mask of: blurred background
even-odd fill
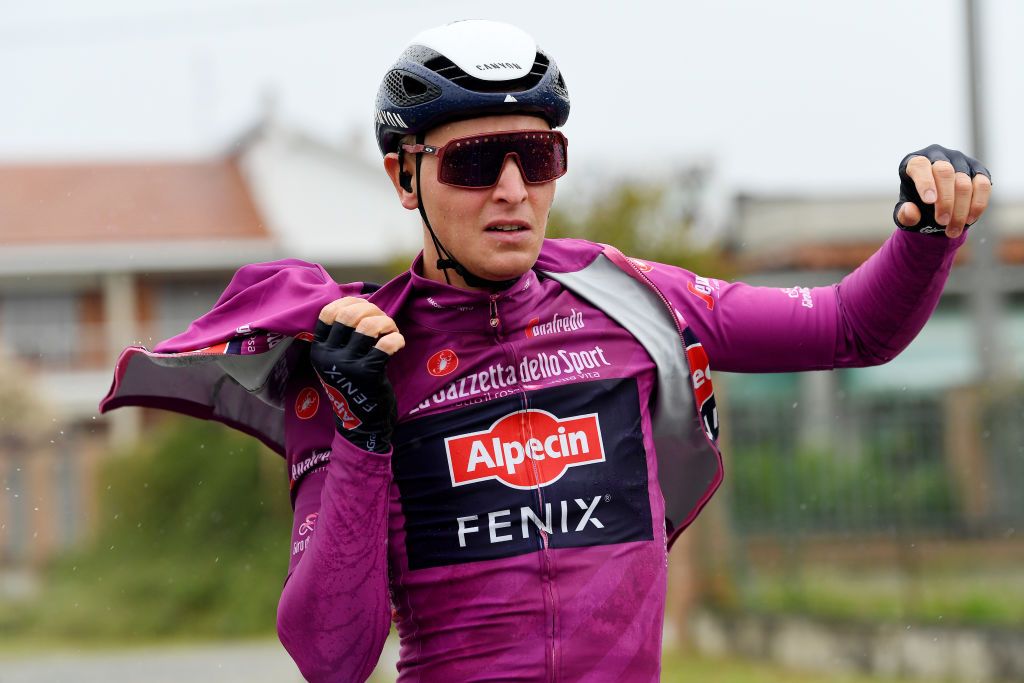
[[[935,141],[983,159],[995,176],[995,200],[961,252],[938,309],[918,339],[892,364],[868,369],[798,375],[717,376],[727,483],[671,555],[664,680],[738,681],[911,680],[1024,681],[1024,184],[1022,106],[1024,4],[1008,0],[867,0],[850,6],[809,0],[600,3],[515,2],[514,8],[453,1],[355,6],[337,1],[166,0],[49,0],[35,3],[0,2],[0,439],[0,681],[297,681],[298,675],[274,639],[274,612],[288,557],[290,515],[283,462],[254,441],[216,425],[134,408],[97,415],[120,349],[172,337],[210,307],[241,264],[291,256],[324,263],[336,280],[385,280],[405,268],[421,242],[417,216],[397,204],[372,138],[372,105],[380,77],[417,31],[458,18],[490,18],[519,24],[558,60],[572,96],[570,172],[560,183],[549,232],[612,242],[633,256],[681,264],[704,276],[786,288],[834,283],[868,257],[890,234],[900,158]],[[378,680],[393,679],[394,646],[388,645]]]

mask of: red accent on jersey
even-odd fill
[[[707,400],[713,396],[713,386],[708,356],[700,343],[687,347],[686,353],[691,375],[691,380],[698,408],[704,405]]]
[[[452,349],[444,349],[437,352],[430,357],[427,362],[427,371],[432,375],[436,377],[441,377],[449,374],[454,371],[458,367],[459,361],[458,357]]]
[[[687,282],[687,290],[702,300],[705,304],[708,310],[713,310],[715,302],[711,295],[698,289],[693,282]]]
[[[316,415],[319,405],[319,393],[312,387],[306,387],[298,394],[295,404],[295,414],[301,419],[306,420],[310,419]]]

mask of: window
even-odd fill
[[[8,294],[0,298],[0,342],[18,358],[39,365],[46,365],[50,370],[70,367],[78,354],[79,345],[85,342],[84,335],[80,321],[79,301],[77,295],[70,293],[52,294]]]

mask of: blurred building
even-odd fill
[[[384,172],[343,147],[329,145],[295,133],[269,119],[246,134],[225,153],[210,159],[16,164],[0,164],[0,346],[23,375],[33,395],[53,413],[47,437],[27,451],[16,440],[0,438],[0,565],[34,563],[86,534],[96,511],[92,493],[97,461],[140,435],[143,410],[121,410],[100,418],[95,409],[111,383],[114,362],[121,349],[130,344],[152,345],[184,330],[191,321],[211,307],[236,269],[246,263],[294,257],[323,263],[337,280],[385,280],[401,257],[407,260],[421,242],[418,215],[400,210]],[[0,437],[11,427],[0,421]]]
[[[735,518],[744,533],[786,536],[801,529],[825,535],[924,533],[942,536],[997,537],[1024,521],[1024,504],[1018,492],[1024,483],[1024,432],[1018,415],[1024,408],[1021,380],[1024,374],[1024,202],[1006,202],[993,206],[960,251],[938,307],[918,337],[894,361],[878,367],[794,374],[723,376],[736,495]],[[725,243],[741,279],[752,284],[784,288],[821,286],[836,282],[870,256],[892,231],[893,197],[823,197],[739,196]],[[993,237],[988,224],[999,228],[998,265],[990,276],[1001,294],[1002,310],[1003,386],[979,383],[979,354],[972,291],[977,274],[970,267],[972,243]],[[773,475],[744,478],[756,466]]]
[[[891,218],[894,200],[890,197],[822,197],[744,196],[737,197],[734,220],[726,235],[726,246],[744,280],[752,284],[789,288],[797,285],[811,287],[837,282],[871,255],[894,229]],[[882,367],[832,373],[801,374],[801,392],[808,400],[823,392],[814,388],[818,383],[831,382],[834,389],[850,391],[940,389],[972,382],[977,375],[977,353],[970,307],[972,274],[964,266],[970,262],[971,242],[986,238],[986,223],[997,225],[1001,236],[998,271],[992,275],[1003,297],[1003,333],[1012,357],[1006,358],[1006,367],[1024,371],[1024,202],[997,204],[976,228],[959,256],[938,308],[918,338],[896,360]],[[768,383],[797,382],[797,375],[787,375],[784,379],[760,378]]]

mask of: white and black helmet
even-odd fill
[[[563,126],[569,115],[570,102],[565,83],[554,60],[538,48],[533,38],[519,28],[505,23],[481,20],[455,22],[425,31],[415,37],[383,78],[376,100],[375,123],[376,139],[383,154],[395,151],[402,136],[419,134],[448,121],[492,114],[526,113],[541,116],[553,128]]]

